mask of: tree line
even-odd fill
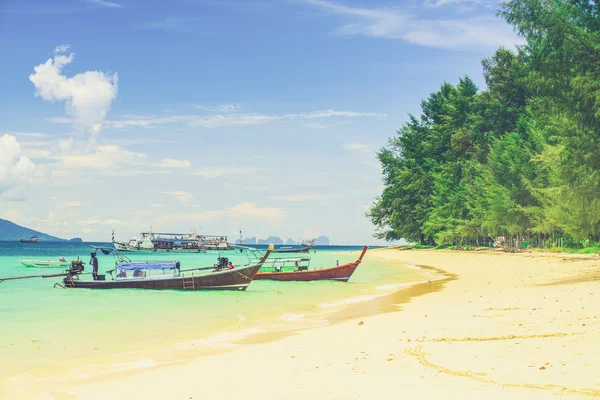
[[[559,239],[567,246],[587,246],[600,240],[600,2],[589,0],[513,0],[502,4],[499,14],[527,41],[515,51],[500,48],[490,57],[481,61],[486,88],[480,91],[468,76],[460,78],[457,85],[445,83],[421,103],[421,115],[413,115],[377,154],[383,170],[384,189],[367,214],[376,227],[376,237],[390,241],[401,239],[422,244],[453,245],[481,244],[497,236],[538,246],[556,244]]]

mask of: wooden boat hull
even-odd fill
[[[258,272],[254,278],[256,280],[298,281],[306,281],[333,280],[347,282],[360,264],[368,248],[367,246],[364,246],[363,250],[358,260],[354,262],[337,266],[315,270],[292,271],[276,272]]]
[[[127,279],[107,281],[95,280],[97,281],[73,279],[66,277],[63,281],[63,285],[68,288],[107,289],[141,289],[164,290],[230,290],[241,291],[245,290],[261,267],[262,263],[251,266],[229,270],[225,270],[202,275],[195,276],[191,274],[174,277],[155,279]]]
[[[317,270],[296,271],[276,272],[258,272],[254,278],[256,280],[298,281],[334,280],[338,281],[347,282],[350,278],[360,263],[358,262],[351,263],[334,267]]]

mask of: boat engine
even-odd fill
[[[218,257],[218,262],[216,268],[218,270],[226,268],[229,262],[229,259],[226,257]]]
[[[76,275],[84,271],[84,264],[82,260],[75,260],[71,261],[71,266],[68,271],[67,271],[70,276]]]

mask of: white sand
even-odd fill
[[[233,352],[200,358],[189,363],[152,369],[128,376],[69,388],[48,394],[49,399],[196,399],[270,399],[524,399],[600,397],[600,292],[600,259],[599,255],[575,256],[536,253],[512,254],[489,252],[403,251],[387,249],[372,251],[367,255],[405,263],[435,266],[457,275],[458,279],[440,283],[426,284],[403,293],[425,292],[401,306],[401,310],[305,331],[282,339],[255,344],[240,344]]]

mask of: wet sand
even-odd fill
[[[600,397],[599,358],[600,351],[599,320],[600,257],[541,253],[519,253],[436,251],[404,251],[386,249],[371,251],[369,256],[402,264],[431,266],[447,271],[447,278],[399,290],[394,294],[356,305],[334,315],[329,325],[285,335],[280,333],[247,338],[230,352],[199,358],[193,361],[72,387],[48,394],[47,398],[70,399],[142,398],[147,399],[202,399],[217,395],[220,399],[260,398],[265,399],[418,399],[441,398],[472,399],[528,399]]]

